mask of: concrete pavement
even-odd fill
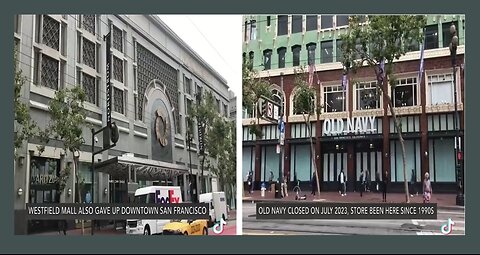
[[[310,202],[315,201],[321,202],[358,203],[382,203],[382,193],[372,192],[364,192],[361,197],[359,192],[347,192],[347,196],[342,196],[337,192],[321,192],[321,194],[315,196],[311,195],[309,190],[300,193],[301,196],[306,195],[307,199],[301,201],[306,201]],[[260,191],[254,191],[253,193],[245,192],[245,197],[243,198],[243,202],[259,202],[263,201],[266,202],[295,201],[295,193],[290,190],[285,198],[275,198],[273,192],[265,192],[265,196],[263,198]],[[436,203],[438,208],[453,210],[464,210],[464,206],[456,206],[456,194],[434,194],[432,196],[431,203]],[[387,203],[405,203],[405,194],[401,193],[387,193]],[[410,197],[410,203],[423,203],[423,199],[420,193],[418,196]]]
[[[465,220],[464,211],[458,210],[453,210],[439,209],[437,220],[337,220],[257,220],[255,214],[255,204],[250,202],[244,202],[243,207],[243,234],[246,235],[442,235],[441,230],[442,225],[446,224],[449,218],[455,222],[451,235],[465,235]]]

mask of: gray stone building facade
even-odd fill
[[[196,93],[212,92],[217,101],[219,114],[230,118],[230,95],[226,80],[221,76],[170,29],[167,25],[154,15],[16,15],[14,38],[18,52],[19,66],[27,80],[22,90],[22,100],[29,105],[31,117],[43,128],[49,119],[48,103],[57,90],[81,84],[87,95],[85,107],[88,111],[87,122],[92,126],[83,128],[85,143],[79,154],[79,174],[84,183],[81,193],[82,201],[92,186],[91,169],[91,150],[92,136],[90,128],[97,130],[106,125],[106,43],[103,37],[111,30],[112,96],[112,119],[119,128],[120,138],[115,147],[95,156],[95,162],[104,162],[117,156],[118,163],[94,170],[93,191],[93,202],[126,202],[132,199],[132,193],[138,187],[150,185],[181,185],[184,201],[189,201],[200,192],[188,187],[200,182],[201,171],[198,155],[198,133],[195,127],[192,144],[186,140],[188,106],[194,103]],[[16,152],[18,156],[15,162],[15,210],[25,209],[25,203],[78,202],[78,195],[72,174],[61,196],[53,184],[60,168],[73,163],[72,153],[63,154],[59,140],[50,142],[43,153],[38,153],[39,140],[32,139]],[[217,191],[218,187],[216,177],[205,168],[203,172],[205,191]],[[103,137],[100,133],[96,137],[95,150],[101,149]]]

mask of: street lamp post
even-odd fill
[[[456,28],[453,23],[450,28],[450,32],[452,36],[451,42],[449,47],[450,49],[452,65],[453,76],[454,92],[454,117],[455,139],[454,141],[455,145],[455,168],[457,179],[457,189],[456,204],[462,206],[464,205],[463,182],[462,159],[463,161],[462,151],[460,143],[460,121],[457,104],[457,93],[456,70],[456,57],[458,42],[458,37],[456,33]]]

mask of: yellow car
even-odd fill
[[[166,224],[163,228],[163,235],[208,235],[208,229],[207,220],[196,220],[192,221],[190,220],[188,221],[173,221],[169,223]]]

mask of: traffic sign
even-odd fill
[[[283,118],[280,118],[279,121],[279,129],[280,133],[285,133],[285,121],[284,123]]]

